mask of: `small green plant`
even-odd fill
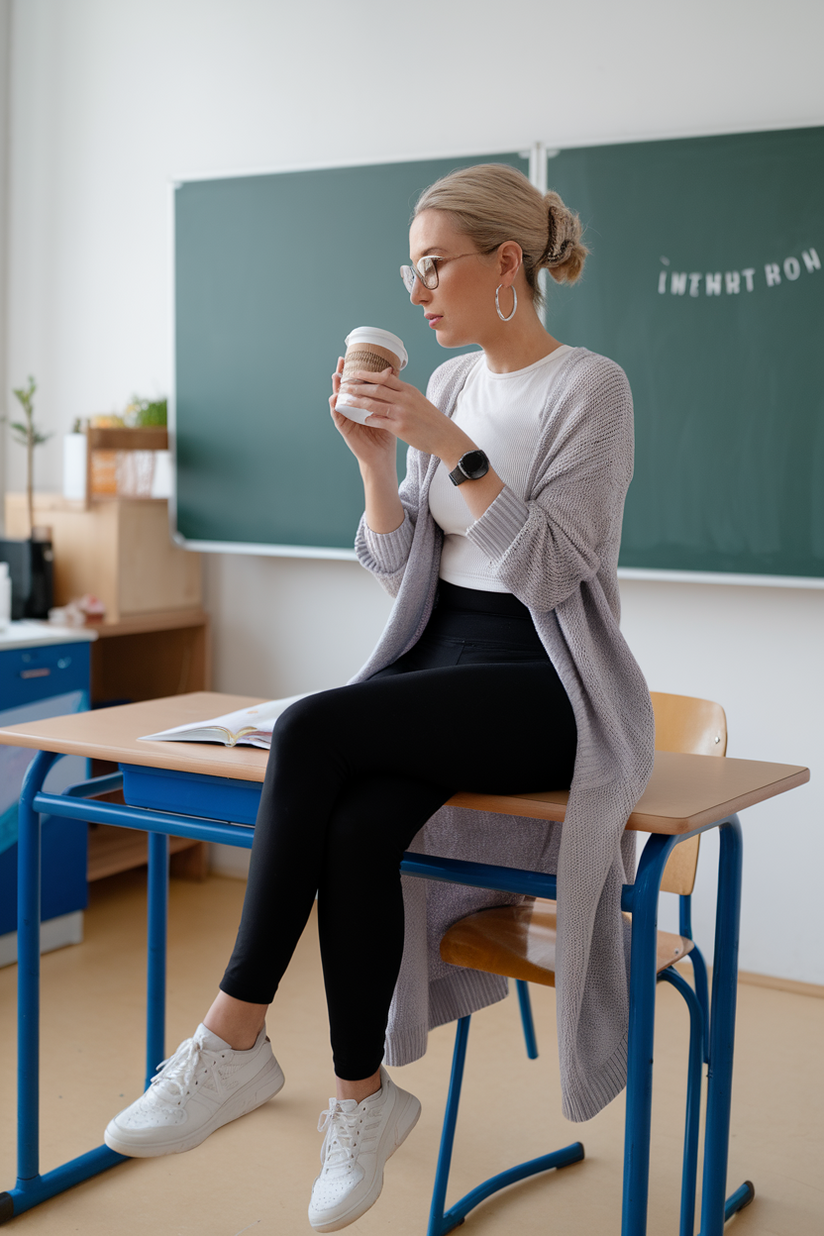
[[[167,423],[167,398],[161,398],[152,400],[134,395],[126,410],[125,415],[127,422],[135,427],[165,427]]]
[[[33,400],[37,387],[34,379],[30,374],[27,387],[13,388],[13,392],[23,408],[25,422],[12,422],[10,427],[16,441],[27,449],[27,502],[29,521],[29,534],[32,535],[34,526],[34,502],[33,493],[34,451],[37,446],[46,442],[52,435],[43,433],[35,426],[33,418],[34,411]]]

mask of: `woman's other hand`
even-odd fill
[[[366,426],[356,428],[374,429],[376,433],[400,439],[419,451],[439,458],[451,473],[465,453],[478,447],[467,434],[414,387],[400,380],[391,369],[387,369],[377,375],[357,370],[345,384],[346,393],[354,397],[357,405],[369,413]],[[461,495],[475,519],[479,519],[502,490],[503,482],[491,466],[488,472],[478,480],[465,482],[461,487]],[[387,521],[387,509],[381,502],[381,519]],[[378,530],[367,514],[369,527]]]

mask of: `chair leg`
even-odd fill
[[[707,969],[703,954],[695,944],[689,956],[693,968],[695,991],[702,1011],[703,1021],[704,1063],[709,1063],[709,1030],[710,1008]],[[694,942],[691,918],[691,895],[679,895],[679,933],[684,937]]]
[[[447,1100],[432,1198],[427,1236],[442,1236],[463,1220],[459,1219],[453,1224],[446,1226],[445,1203],[464,1068],[470,1021],[470,1015],[458,1020]]]
[[[462,1223],[469,1212],[495,1192],[530,1176],[555,1168],[559,1168],[582,1160],[585,1154],[583,1146],[579,1141],[559,1150],[515,1166],[490,1178],[468,1193],[447,1211],[444,1210],[467,1045],[470,1019],[468,1015],[458,1021],[451,1074],[428,1227],[426,1236],[444,1236]]]
[[[695,992],[673,968],[669,968],[658,975],[659,981],[664,980],[674,986],[686,1002],[690,1018],[690,1030],[688,1064],[686,1112],[681,1193],[680,1236],[693,1236],[694,1228],[700,1118],[700,1106],[702,1075],[704,1021],[702,1008]]]
[[[538,1052],[528,983],[523,980],[516,980],[521,1018],[526,1050],[529,1060],[538,1058]]]
[[[688,955],[693,969],[695,988],[695,993],[701,1009],[703,1021],[703,1059],[705,1063],[709,1063],[709,993],[707,969],[703,955],[699,947],[695,946]]]

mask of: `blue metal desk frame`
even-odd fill
[[[40,814],[142,829],[149,832],[146,1084],[164,1056],[168,866],[168,836],[180,836],[251,848],[254,828],[199,816],[199,812],[230,806],[235,787],[242,802],[229,818],[248,819],[260,785],[181,772],[162,775],[177,788],[177,804],[186,803],[186,814],[94,801],[88,796],[121,788],[124,774],[146,772],[123,764],[119,773],[85,782],[56,795],[41,792],[44,778],[59,755],[41,750],[29,767],[20,802],[19,823],[18,1181],[14,1188],[0,1195],[0,1224],[124,1160],[104,1144],[41,1176],[39,1172]],[[656,962],[657,903],[663,868],[675,844],[715,826],[721,830],[709,1051],[709,1067],[703,1172],[701,1236],[720,1236],[726,1220],[751,1198],[746,1184],[726,1200],[741,888],[742,838],[738,816],[732,815],[685,835],[652,834],[644,848],[635,884],[624,886],[622,905],[633,914],[628,1077],[624,1161],[622,1236],[645,1236],[647,1226]],[[556,876],[408,853],[401,868],[409,875],[551,898],[556,896]]]

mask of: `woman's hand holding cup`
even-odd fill
[[[443,459],[452,466],[463,453],[475,444],[413,386],[402,381],[399,375],[409,360],[403,341],[387,330],[366,326],[353,329],[346,337],[346,356],[339,360],[333,379],[333,394],[330,405],[336,426],[363,467],[376,468],[383,473],[390,468],[395,479],[395,440],[399,438],[412,447]]]
[[[339,358],[336,370],[332,377],[333,393],[329,401],[332,417],[336,427],[349,448],[362,466],[383,470],[389,468],[396,484],[395,458],[396,452],[396,438],[386,430],[362,424],[337,411],[337,400],[340,393],[344,362],[344,358]]]

